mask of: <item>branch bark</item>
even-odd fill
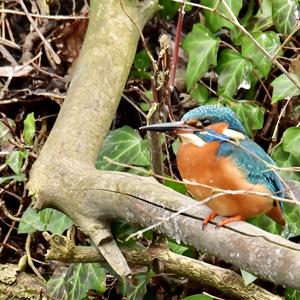
[[[174,212],[190,205],[192,209],[162,224],[156,229],[161,233],[212,254],[267,280],[300,289],[300,245],[289,242],[278,236],[274,236],[244,222],[238,222],[227,227],[217,230],[210,223],[205,230],[201,230],[203,217],[210,211],[200,204],[195,208],[195,201],[177,193],[157,183],[154,179],[116,172],[99,172],[94,165],[98,150],[109,127],[115,112],[133,60],[139,36],[137,26],[142,27],[158,8],[157,0],[136,1],[118,0],[91,0],[90,23],[69,91],[53,129],[38,159],[32,168],[28,185],[29,192],[36,198],[35,208],[39,209],[47,207],[56,208],[70,217],[91,239],[105,258],[120,276],[126,276],[130,271],[125,260],[110,234],[110,220],[121,218],[130,223],[148,226],[168,217]]]
[[[188,277],[195,280],[218,289],[228,296],[246,300],[280,300],[281,298],[252,283],[246,286],[242,278],[233,271],[214,266],[207,263],[177,254],[172,252],[163,245],[155,245],[149,248],[133,247],[128,248],[124,247],[121,248],[122,252],[129,263],[143,265],[147,266],[153,264],[157,265],[160,272],[166,272]],[[83,246],[75,246],[72,241],[63,236],[56,235],[50,236],[47,232],[43,235],[50,244],[50,248],[47,252],[46,259],[62,261],[66,263],[100,262],[104,260],[97,250],[91,247]]]

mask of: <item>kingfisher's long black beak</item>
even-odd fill
[[[186,124],[182,121],[177,121],[179,122],[160,123],[143,126],[138,129],[143,130],[160,132],[165,132],[184,131],[191,131],[194,129],[193,127]]]

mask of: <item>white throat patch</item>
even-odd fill
[[[195,134],[191,133],[178,133],[183,143],[190,143],[199,147],[202,147],[207,143],[200,138],[200,137]]]
[[[246,139],[245,138],[245,135],[240,132],[230,129],[226,128],[228,129],[223,130],[223,134],[226,136],[231,137],[229,138],[233,139],[237,141]]]

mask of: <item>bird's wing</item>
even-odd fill
[[[241,169],[246,174],[247,178],[251,183],[256,184],[263,184],[275,195],[279,197],[284,197],[284,192],[285,188],[279,176],[272,169],[272,165],[275,165],[275,163],[267,153],[257,144],[253,141],[246,137],[244,140],[239,141],[239,143],[226,141],[223,141],[220,146],[218,153],[219,156],[228,156],[232,157],[237,167]]]

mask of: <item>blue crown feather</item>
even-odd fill
[[[242,124],[231,109],[230,108],[218,105],[205,105],[194,109],[188,112],[182,117],[182,121],[187,121],[192,119],[203,120],[207,119],[213,124],[222,122],[226,122],[227,123],[229,127],[227,128],[238,131],[244,134],[244,135],[248,135],[245,129]]]

